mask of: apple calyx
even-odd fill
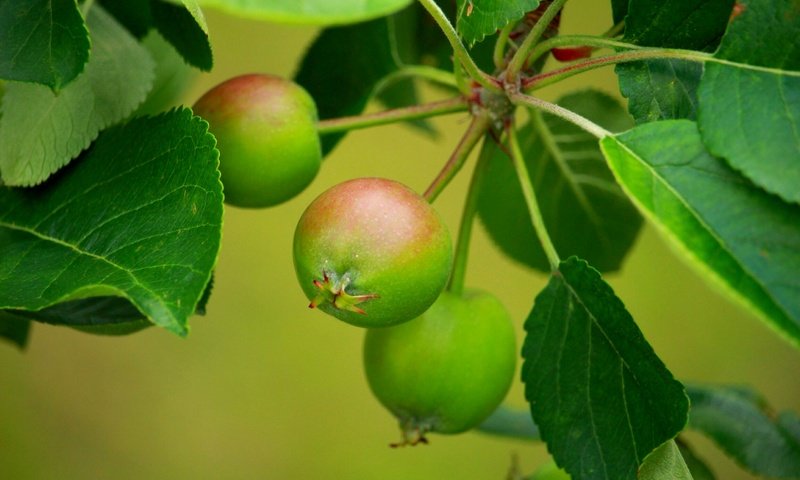
[[[411,419],[410,421],[401,422],[402,440],[399,442],[389,444],[390,448],[396,448],[408,446],[415,446],[421,444],[428,444],[429,442],[425,435],[425,434],[431,430],[431,426],[425,423],[420,423]]]
[[[347,273],[338,278],[335,274],[331,275],[326,271],[322,271],[322,280],[314,279],[313,283],[319,292],[309,304],[309,308],[315,308],[324,303],[329,303],[337,309],[351,311],[359,314],[366,315],[366,312],[361,308],[357,306],[359,304],[371,299],[378,298],[377,294],[350,295],[345,288],[351,283],[351,277]]]

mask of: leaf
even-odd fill
[[[30,321],[12,314],[6,312],[0,311],[0,339],[4,339],[22,349],[26,347],[30,333],[30,329],[31,325]]]
[[[790,202],[800,203],[800,48],[797,43],[800,36],[800,6],[796,0],[777,0],[773,1],[741,1],[743,10],[733,19],[715,57],[743,64],[737,65],[708,64],[699,89],[699,127],[704,143],[714,155],[725,158],[728,163],[758,185]],[[758,71],[742,67],[748,66],[766,67]]]
[[[630,43],[655,47],[679,48],[697,50],[713,50],[719,42],[727,24],[734,0],[673,0],[665,2],[653,2],[649,0],[631,0],[627,13],[624,39]],[[619,79],[621,93],[629,100],[629,110],[638,124],[659,120],[682,118],[695,119],[697,107],[697,90],[703,70],[702,65],[696,62],[681,60],[651,60],[617,65],[616,70]]]
[[[633,243],[641,225],[641,219],[635,208],[616,184],[602,156],[596,139],[573,124],[552,116],[544,116],[533,110],[531,122],[521,128],[521,147],[545,222],[556,249],[563,256],[575,255],[585,258],[601,271],[617,270]],[[550,271],[549,263],[534,232],[514,168],[505,153],[489,141],[492,156],[488,162],[479,195],[478,213],[491,238],[506,255],[527,266],[546,272]],[[622,131],[632,126],[629,117],[615,99],[597,91],[588,90],[568,95],[557,101],[560,105],[586,117],[612,131]]]
[[[686,464],[694,480],[715,480],[716,477],[704,461],[699,458],[685,442],[681,441],[680,436],[675,441]]]
[[[664,234],[677,245],[704,277],[713,280],[796,346],[800,345],[800,250],[800,207],[788,204],[756,187],[706,151],[694,122],[683,120],[674,120],[641,125],[628,132],[601,140],[601,147],[621,186]]]
[[[169,41],[188,63],[204,71],[210,71],[213,65],[212,53],[204,18],[201,13],[199,17],[195,16],[199,10],[189,10],[186,5],[176,5],[167,1],[151,0],[150,5],[154,25],[167,41]]]
[[[647,457],[641,467],[637,479],[642,480],[692,480],[693,478],[674,440],[669,440],[660,446],[649,455]]]
[[[539,6],[540,0],[457,0],[457,21],[456,26],[458,32],[468,46],[471,46],[506,26],[510,21],[519,20],[528,12],[534,10]]]
[[[412,3],[412,0],[339,0],[333,1],[327,0],[200,0],[200,5],[218,8],[228,13],[250,18],[286,23],[326,25],[343,25],[373,19],[391,14]]]
[[[152,117],[145,117],[105,131],[76,162],[44,185],[31,189],[0,188],[0,309],[40,310],[62,302],[90,297],[115,295],[124,297],[153,323],[181,335],[188,332],[187,323],[207,285],[219,251],[222,215],[222,197],[214,139],[207,131],[207,124],[184,109]]]
[[[63,302],[34,312],[27,312],[23,310],[12,310],[11,313],[33,320],[56,325],[68,326],[89,333],[108,335],[123,335],[133,333],[154,325],[125,298],[110,296],[87,298]]]
[[[324,119],[357,114],[361,113],[372,95],[379,81],[400,68],[395,39],[391,31],[391,17],[350,26],[327,28],[317,37],[303,59],[295,80],[308,91],[315,100],[320,119]],[[322,137],[323,151],[326,155],[344,135],[335,134]]]
[[[534,420],[556,462],[576,479],[635,479],[639,465],[650,452],[682,430],[687,420],[688,401],[682,385],[676,381],[653,351],[620,300],[595,270],[582,260],[572,257],[561,263],[546,287],[537,297],[532,311],[525,324],[526,336],[522,352],[524,359],[522,377]]]
[[[139,116],[146,114],[154,114],[162,112],[179,105],[187,88],[196,77],[196,70],[186,64],[176,50],[157,31],[153,31],[140,42],[148,51],[155,64],[153,86],[143,103],[135,110],[134,115]]]
[[[97,5],[91,9],[88,21],[93,41],[92,56],[84,72],[57,95],[44,86],[18,83],[8,84],[3,99],[0,127],[0,170],[5,185],[26,186],[39,184],[85,149],[101,130],[125,118],[142,102],[151,86],[153,78],[153,63],[146,50],[113,19]]]
[[[800,478],[800,418],[791,412],[784,412],[776,418],[760,401],[753,391],[743,393],[740,389],[721,387],[691,385],[686,387],[691,399],[691,406],[689,427],[700,431],[706,435],[743,467],[756,474],[773,478]]]
[[[139,39],[143,38],[150,30],[152,26],[152,15],[150,7],[150,0],[95,0],[110,14],[135,37]]]
[[[628,11],[628,5],[631,0],[611,0],[613,21],[616,24],[620,22],[624,21]]]
[[[0,0],[0,78],[17,81],[32,82],[45,85],[57,92],[81,73],[89,57],[90,44],[86,27],[75,0]]]

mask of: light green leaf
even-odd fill
[[[715,480],[716,477],[706,463],[696,455],[694,451],[683,441],[681,437],[678,437],[675,441],[686,464],[694,480]]]
[[[744,468],[756,474],[772,478],[800,478],[800,418],[792,412],[784,412],[776,417],[755,392],[738,388],[691,385],[686,388],[691,400],[691,405],[689,426],[700,431],[709,437],[721,448]]]
[[[639,466],[649,453],[682,430],[687,420],[688,401],[682,385],[676,381],[644,338],[622,302],[594,269],[582,260],[572,257],[561,263],[546,287],[537,297],[532,311],[525,323],[526,336],[522,352],[524,359],[522,377],[533,417],[549,450],[559,465],[576,480],[593,479],[621,480],[636,479]]]
[[[391,14],[412,3],[412,0],[305,0],[301,1],[295,0],[200,0],[200,4],[204,6],[218,8],[232,14],[252,18],[287,23],[326,25],[337,25],[348,24],[373,19]]]
[[[17,81],[32,82],[45,85],[57,91],[74,79],[83,70],[89,56],[90,44],[86,27],[75,0],[2,0],[0,4],[0,78]]]
[[[219,251],[222,219],[222,194],[214,139],[207,131],[207,124],[184,109],[152,117],[145,117],[105,131],[79,159],[45,184],[32,189],[0,187],[0,309],[37,311],[65,301],[108,295],[124,297],[153,323],[181,335],[188,332],[187,322],[206,289]]]
[[[174,48],[157,31],[152,31],[140,42],[148,51],[155,64],[155,75],[152,88],[144,101],[134,112],[135,116],[159,113],[179,105],[186,90],[197,75],[197,71],[188,65]]]
[[[619,182],[629,195],[668,238],[675,242],[704,276],[716,282],[794,344],[800,345],[800,242],[800,207],[788,204],[756,187],[706,151],[694,122],[686,120],[674,120],[641,125],[628,132],[601,140],[601,147]]]
[[[469,46],[484,39],[485,36],[490,35],[503,28],[511,21],[523,18],[525,13],[534,10],[539,6],[540,0],[457,0],[457,30],[464,40]]]
[[[715,57],[743,64],[739,66],[733,65],[708,64],[699,89],[699,125],[703,140],[712,153],[726,159],[728,163],[760,186],[790,202],[800,203],[800,46],[800,6],[796,0],[752,1],[740,1],[742,11],[732,21]],[[766,67],[760,71],[744,68],[748,65]]]
[[[84,72],[57,95],[44,86],[18,83],[8,83],[3,99],[0,127],[0,171],[5,184],[15,186],[27,186],[39,184],[85,149],[102,129],[125,118],[142,102],[151,86],[153,78],[153,63],[146,50],[108,14],[96,5],[91,9],[88,21],[93,41],[92,54]]]
[[[692,480],[693,478],[674,440],[670,440],[663,444],[647,456],[640,469],[638,479],[641,480]]]
[[[200,28],[207,36],[209,34],[207,23],[204,15],[199,5],[197,0],[181,0],[181,2],[185,7],[194,19],[196,23]]]
[[[556,249],[562,257],[574,255],[584,258],[601,271],[617,270],[634,241],[641,225],[641,218],[635,208],[617,185],[601,154],[597,140],[580,128],[559,118],[531,111],[532,121],[520,129],[521,147],[547,228]],[[506,255],[527,266],[550,273],[550,266],[533,229],[515,171],[507,155],[491,141],[487,143],[491,153],[479,194],[479,216],[491,238]],[[611,131],[623,131],[632,125],[630,118],[616,100],[598,91],[586,90],[568,95],[558,100],[558,104],[583,116]]]

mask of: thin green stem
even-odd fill
[[[498,69],[502,69],[505,65],[506,47],[509,42],[509,38],[512,31],[516,25],[516,22],[510,22],[501,30],[494,46],[493,55],[493,60],[495,65]]]
[[[455,176],[461,168],[475,145],[483,136],[488,129],[490,124],[489,116],[485,112],[473,117],[472,121],[450,157],[442,169],[437,176],[426,190],[423,195],[428,202],[433,203],[438,196],[446,187]]]
[[[429,66],[419,65],[406,65],[385,77],[380,83],[378,89],[385,87],[387,85],[404,78],[419,78],[448,87],[457,88],[457,84],[455,76],[453,73]]]
[[[646,48],[631,44],[602,37],[587,35],[564,35],[551,38],[540,43],[531,51],[530,58],[530,62],[534,62],[554,48],[566,46],[588,46],[596,48],[617,48],[629,50],[638,50]]]
[[[520,93],[510,94],[509,98],[516,105],[526,105],[546,112],[564,119],[572,123],[590,133],[597,138],[602,138],[611,135],[611,132],[596,124],[590,120],[558,105],[538,98]]]
[[[532,224],[550,265],[552,272],[557,270],[561,260],[554,246],[544,223],[543,217],[537,201],[532,183],[520,148],[515,130],[512,126],[507,129],[511,156],[523,193],[528,209]]]
[[[602,35],[609,38],[615,37],[623,32],[625,27],[625,21],[621,20],[615,24],[605,32]]]
[[[461,96],[450,99],[424,104],[388,110],[370,114],[351,116],[322,120],[318,124],[318,133],[327,134],[365,128],[410,120],[466,111],[469,107],[468,102]]]
[[[566,0],[554,0],[531,30],[510,61],[506,70],[506,78],[508,82],[514,83],[518,75],[525,67],[530,53],[553,20],[566,2]]]
[[[448,285],[447,290],[457,295],[461,295],[464,287],[472,229],[477,211],[479,190],[488,158],[492,150],[488,148],[487,142],[493,141],[484,134],[484,144],[474,169],[463,208],[455,251],[453,265]]]
[[[489,90],[500,92],[503,90],[497,81],[481,70],[475,63],[466,48],[461,42],[455,29],[449,21],[444,13],[434,0],[419,0],[420,4],[426,9],[443,32],[454,50],[454,54],[458,61],[465,69],[471,78]]]

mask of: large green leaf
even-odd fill
[[[751,1],[741,1],[742,11],[731,22],[716,57],[745,65],[708,64],[699,91],[699,125],[703,140],[712,153],[726,159],[729,164],[762,187],[788,201],[800,203],[800,46],[800,6],[797,0]],[[750,69],[746,66],[766,67],[761,70]]]
[[[641,125],[628,132],[601,140],[601,146],[620,184],[648,216],[693,262],[704,276],[713,280],[742,302],[795,345],[800,345],[800,249],[800,207],[786,203],[755,186],[706,151],[695,123],[687,120],[674,120]]]
[[[716,477],[706,463],[700,458],[696,454],[686,443],[682,441],[681,437],[677,437],[676,443],[683,458],[694,480],[715,480]]]
[[[738,388],[692,385],[686,387],[691,400],[690,420],[689,425],[707,435],[721,448],[742,466],[756,474],[772,478],[800,478],[800,418],[792,412],[784,412],[776,417],[755,392]]]
[[[229,13],[250,18],[267,20],[285,23],[293,23],[327,25],[348,24],[381,17],[397,11],[410,4],[413,0],[301,0],[200,0],[200,4],[221,9]]]
[[[396,38],[392,30],[393,18],[389,17],[355,25],[325,29],[316,39],[304,57],[296,76],[295,80],[307,90],[315,100],[320,118],[324,119],[357,114],[363,111],[368,101],[375,92],[376,87],[383,78],[399,69],[401,65],[397,49]],[[323,137],[323,149],[325,153],[330,151],[344,134],[334,134]]]
[[[625,40],[639,45],[700,50],[713,50],[719,42],[727,24],[734,0],[673,0],[662,2],[654,2],[650,0],[631,0],[625,21]],[[667,119],[684,118],[695,119],[697,107],[697,89],[704,68],[699,63],[681,60],[651,60],[618,65],[616,69],[622,94],[629,99],[629,110],[638,123]]]
[[[30,186],[42,182],[86,148],[102,129],[127,117],[144,99],[152,84],[154,66],[148,52],[108,14],[96,5],[90,11],[88,21],[93,41],[92,54],[84,72],[57,95],[42,85],[15,83],[7,85],[3,100],[0,124],[0,173],[5,184]]]
[[[86,298],[64,302],[33,312],[18,310],[7,312],[25,318],[51,324],[69,326],[88,333],[111,335],[121,335],[135,332],[153,325],[140,311],[124,298],[112,296]]]
[[[222,215],[222,195],[218,169],[218,154],[205,122],[184,109],[153,117],[147,117],[104,131],[95,143],[72,165],[44,184],[32,189],[0,187],[0,308],[37,311],[62,302],[96,296],[123,296],[153,323],[181,335],[187,333],[187,319],[194,311],[207,285],[219,251]]]
[[[172,45],[165,40],[158,32],[152,31],[141,40],[141,44],[147,49],[155,64],[153,86],[143,103],[135,110],[134,115],[138,116],[142,115],[159,113],[180,105],[187,88],[196,77],[197,71],[186,63]]]
[[[533,110],[532,121],[521,129],[520,136],[523,153],[546,225],[557,251],[563,256],[576,255],[586,259],[601,271],[617,270],[633,243],[641,224],[641,219],[635,208],[616,184],[602,156],[596,139],[576,126],[557,117],[544,116]],[[492,150],[480,191],[478,213],[490,236],[503,252],[520,263],[545,272],[550,272],[550,266],[533,229],[515,171],[507,155],[490,141],[487,146]],[[616,100],[598,91],[587,90],[568,95],[559,100],[559,104],[613,131],[623,131],[631,126],[630,118]]]
[[[0,0],[0,78],[18,81],[33,82],[45,85],[56,91],[71,81],[82,71],[89,57],[90,44],[86,27],[75,0]]]
[[[660,446],[649,455],[646,458],[640,469],[638,476],[638,480],[693,480],[692,475],[675,441],[669,440]]]
[[[480,41],[486,36],[490,35],[506,26],[510,21],[521,19],[526,12],[536,9],[541,0],[457,0],[457,31],[469,46]]]
[[[688,401],[682,385],[674,379],[646,341],[622,302],[594,269],[584,261],[572,257],[561,263],[544,290],[537,296],[533,310],[525,323],[526,336],[522,352],[524,359],[522,377],[533,417],[549,450],[560,466],[576,479],[636,479],[639,466],[649,453],[682,430],[687,420]]]

